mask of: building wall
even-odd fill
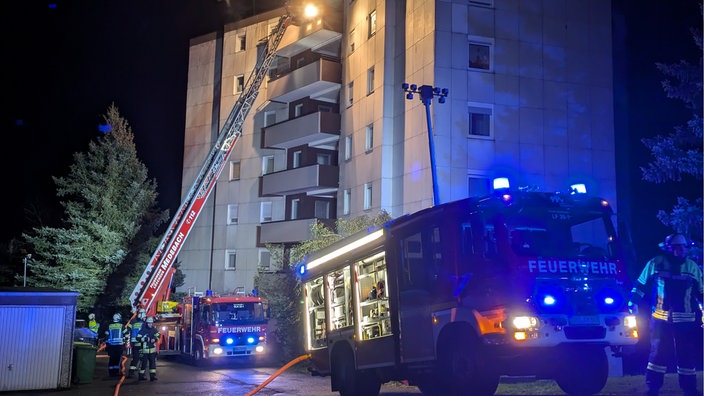
[[[341,54],[343,75],[339,103],[342,120],[339,144],[340,183],[337,198],[337,216],[341,218],[377,214],[382,208],[395,217],[433,206],[426,110],[418,95],[407,101],[400,84],[404,82],[450,89],[446,104],[435,100],[429,105],[441,203],[485,192],[492,177],[509,176],[514,186],[535,186],[545,190],[565,190],[573,182],[585,182],[590,191],[616,204],[610,1],[573,0],[566,2],[538,0],[426,0],[388,1],[357,0],[344,2]],[[237,286],[252,287],[260,248],[255,246],[261,201],[271,201],[273,220],[285,219],[285,198],[257,196],[262,155],[275,155],[275,170],[286,169],[286,151],[260,148],[261,130],[267,110],[287,119],[289,108],[276,103],[266,103],[266,81],[230,159],[241,161],[241,180],[229,181],[226,169],[178,258],[187,277],[185,286],[227,291]],[[184,195],[219,129],[212,124],[213,110],[220,125],[225,120],[236,98],[232,91],[236,75],[248,76],[255,63],[255,44],[277,20],[276,13],[257,16],[225,27],[221,44],[214,35],[194,39],[191,46],[184,154]],[[490,112],[490,136],[469,136],[470,109]],[[489,48],[489,70],[470,67],[470,44]],[[226,225],[227,204],[239,204],[239,224]],[[237,271],[224,270],[227,249],[237,250]],[[236,52],[237,34],[247,35],[247,51]],[[372,184],[371,207],[363,208],[365,184]],[[365,149],[366,129],[373,125],[373,147]],[[222,45],[222,75],[218,77],[217,45]],[[369,35],[370,14],[376,10],[376,32]],[[345,191],[350,190],[350,213],[343,212]],[[352,142],[350,160],[343,156],[348,135]],[[369,69],[374,67],[374,84],[367,90]],[[346,88],[352,82],[352,103]]]

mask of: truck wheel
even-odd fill
[[[337,351],[334,358],[332,370],[334,379],[337,385],[337,389],[341,396],[377,396],[380,390],[381,384],[373,372],[365,371],[356,371],[353,357],[350,351]]]
[[[558,385],[565,393],[575,396],[589,396],[600,392],[606,384],[608,377],[608,360],[604,348],[597,346],[578,345],[567,349],[565,363],[556,375],[556,381]]]
[[[197,366],[201,366],[204,362],[204,358],[202,349],[201,345],[196,343],[193,347],[192,360],[193,365]]]
[[[438,349],[438,362],[437,369],[430,382],[425,383],[419,387],[423,393],[431,395],[440,394],[487,396],[493,395],[498,387],[500,376],[496,374],[487,358],[489,355],[486,351],[482,351],[482,346],[479,340],[471,336],[469,332],[464,332],[451,336],[445,337]]]

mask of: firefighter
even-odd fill
[[[701,270],[696,263],[687,257],[687,241],[684,235],[678,233],[669,235],[660,245],[664,251],[663,255],[656,256],[649,261],[634,284],[628,305],[633,313],[637,313],[637,307],[640,300],[646,296],[651,309],[650,326],[650,350],[645,377],[649,396],[657,395],[663,384],[668,362],[666,357],[671,356],[674,348],[679,384],[684,396],[698,395],[695,368],[695,355],[696,345],[694,341],[699,336],[698,310],[701,310],[704,289]],[[698,307],[692,297],[696,297],[699,303]]]
[[[108,373],[110,377],[117,377],[121,375],[120,370],[120,360],[123,353],[125,330],[124,326],[122,323],[122,317],[120,313],[115,313],[113,316],[113,322],[108,326],[108,330],[104,333],[107,335],[106,340],[106,349],[109,356],[108,369]]]
[[[154,323],[154,317],[148,317],[145,322],[147,326],[143,326],[137,336],[137,340],[142,344],[141,353],[141,365],[139,369],[139,381],[147,380],[145,374],[148,365],[149,369],[150,381],[156,381],[156,358],[157,352],[156,345],[160,338],[160,334]]]
[[[131,355],[132,358],[127,376],[128,378],[132,378],[141,360],[141,342],[137,338],[138,333],[143,326],[146,315],[146,311],[139,308],[137,318],[133,323],[129,323],[126,325],[126,329],[129,334],[130,339]]]
[[[99,328],[100,326],[98,322],[96,320],[95,314],[91,312],[88,316],[89,321],[88,324],[89,328],[96,336],[97,337],[99,332]]]

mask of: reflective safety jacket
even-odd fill
[[[632,290],[632,301],[636,302],[647,295],[654,300],[649,301],[652,305],[652,318],[672,322],[695,322],[698,309],[695,299],[701,303],[704,289],[702,278],[702,271],[692,259],[685,259],[681,265],[671,265],[666,256],[657,256],[649,261],[636,281]]]
[[[89,328],[91,331],[97,335],[99,330],[99,323],[95,320],[94,319],[89,321]]]
[[[108,331],[105,332],[107,336],[106,343],[110,345],[124,345],[124,328],[123,324],[118,322],[113,322],[108,327]]]
[[[130,342],[133,347],[141,347],[141,343],[137,340],[137,336],[140,331],[142,327],[146,327],[143,320],[137,319],[134,323],[126,324],[126,330],[129,334]]]
[[[141,329],[137,336],[137,341],[140,342],[142,347],[141,352],[144,354],[156,353],[156,345],[160,338],[160,333],[155,325],[151,327],[144,325]]]

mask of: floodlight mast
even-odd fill
[[[434,141],[432,133],[432,125],[430,113],[430,107],[433,97],[438,96],[438,102],[441,104],[445,103],[449,90],[446,88],[433,87],[428,85],[423,85],[419,87],[415,84],[410,84],[403,82],[402,88],[406,94],[406,100],[412,100],[415,92],[420,94],[420,99],[426,110],[426,115],[428,135],[430,158],[433,193],[433,204],[436,205],[440,204],[438,183],[437,179],[436,162],[435,158]]]

